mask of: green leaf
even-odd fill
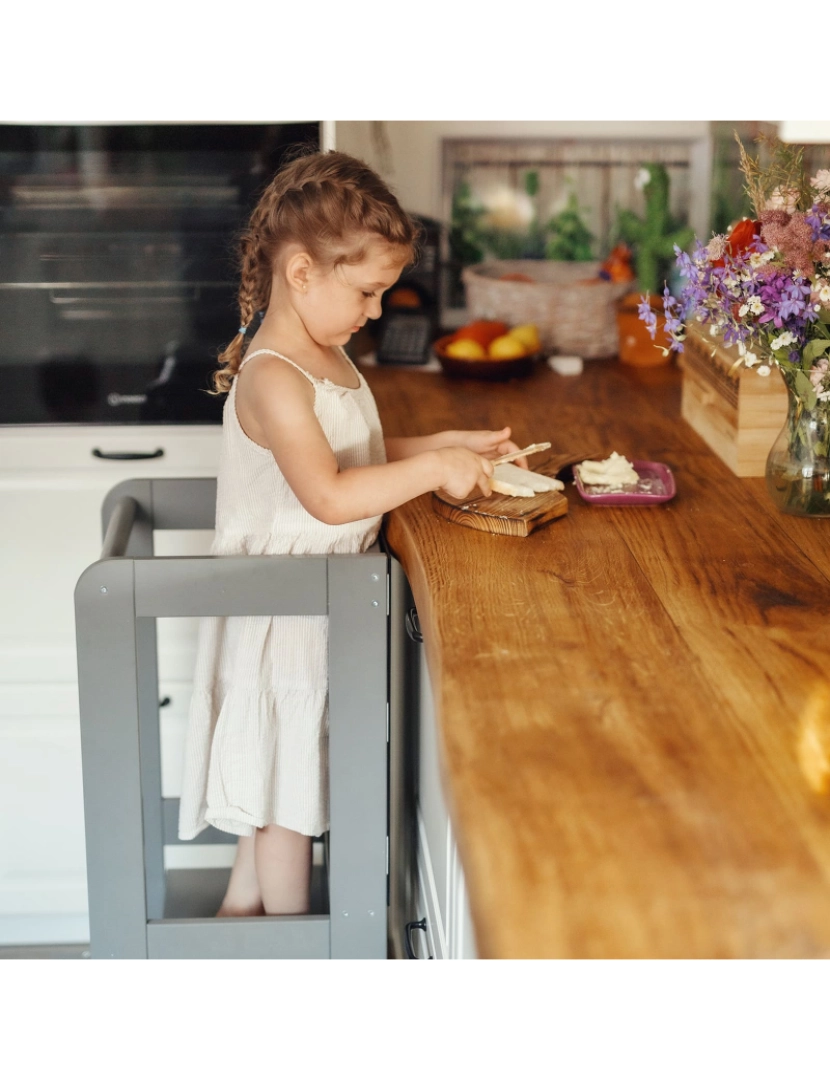
[[[824,340],[814,339],[808,343],[804,349],[803,354],[804,360],[814,361],[830,348],[830,339]]]
[[[817,400],[816,393],[808,377],[802,371],[798,371],[795,376],[795,389],[797,394],[804,402],[807,409],[814,409]]]
[[[524,179],[525,190],[528,196],[533,197],[537,195],[539,188],[539,175],[537,171],[533,170],[526,173]]]

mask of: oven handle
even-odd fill
[[[95,447],[91,452],[93,456],[100,459],[109,460],[125,461],[155,459],[164,456],[164,449],[160,448],[150,452],[105,452]]]
[[[133,285],[107,284],[100,286],[87,286],[88,291],[74,291],[70,293],[58,293],[53,289],[49,290],[49,300],[52,305],[61,306],[92,303],[114,307],[131,305],[164,304],[175,304],[200,301],[203,284],[195,284],[183,283],[179,289],[170,283],[165,283],[164,288],[168,291],[154,293],[146,286],[141,283]]]

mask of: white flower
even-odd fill
[[[822,304],[830,304],[830,281],[822,280],[821,281],[817,280],[814,286],[814,294]]]
[[[481,196],[487,213],[482,217],[482,223],[491,228],[510,231],[518,231],[526,228],[533,218],[534,210],[532,199],[524,193],[515,191],[505,185],[492,188]]]
[[[763,253],[754,252],[750,254],[750,265],[755,268],[757,268],[772,260],[775,256],[775,253],[772,249]]]
[[[744,360],[745,365],[749,368],[753,367],[759,363],[759,359],[756,354],[748,351],[747,350]]]
[[[757,369],[757,374],[760,376],[766,377],[770,375],[771,369],[768,365],[762,363]]]
[[[798,190],[792,188],[783,190],[780,188],[775,188],[770,197],[766,202],[765,209],[770,210],[777,209],[781,209],[791,213],[796,210],[798,201],[799,194]]]
[[[739,308],[739,315],[742,319],[749,313],[756,315],[762,314],[765,309],[762,303],[758,297],[752,297]]]
[[[830,190],[830,169],[820,169],[810,182],[815,191],[820,194],[827,194]]]
[[[770,346],[774,351],[788,346],[796,342],[796,338],[791,332],[787,331],[770,340]]]
[[[643,167],[637,173],[634,179],[634,185],[636,189],[642,191],[646,185],[650,182],[651,178],[650,172],[647,168]]]

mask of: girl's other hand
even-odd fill
[[[477,487],[485,496],[491,493],[490,481],[493,471],[493,466],[488,458],[460,446],[443,448],[436,451],[442,466],[443,480],[437,487],[455,498],[467,498]]]
[[[510,439],[511,430],[509,426],[497,431],[466,431],[461,433],[464,437],[463,445],[468,449],[487,458],[496,458],[506,454],[514,453],[521,448]],[[529,468],[526,456],[514,460],[515,465],[527,469]]]

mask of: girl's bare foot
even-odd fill
[[[225,917],[245,917],[260,916],[265,914],[264,908],[261,902],[248,908],[233,907],[226,902],[224,902],[216,914],[216,918]]]

